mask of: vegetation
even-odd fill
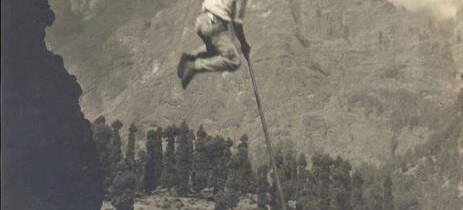
[[[146,134],[146,150],[136,151],[135,144],[138,128],[132,123],[129,128],[126,158],[122,158],[119,131],[123,125],[120,121],[113,122],[111,130],[105,123],[104,117],[99,117],[94,123],[94,137],[106,175],[105,181],[107,198],[117,210],[133,209],[134,197],[155,193],[160,190],[167,190],[180,197],[192,196],[200,198],[202,193],[207,189],[213,192],[215,203],[215,209],[230,209],[238,206],[241,197],[250,193],[257,194],[256,204],[259,210],[270,209],[281,209],[283,204],[299,210],[311,209],[320,210],[401,210],[417,208],[416,191],[416,180],[413,176],[404,174],[402,167],[392,171],[393,165],[379,166],[364,164],[354,168],[350,161],[338,156],[334,158],[328,154],[316,153],[310,157],[310,163],[304,153],[297,154],[290,142],[276,152],[275,160],[286,200],[284,204],[280,201],[275,179],[275,172],[267,164],[261,165],[256,172],[249,158],[249,138],[246,134],[242,135],[237,146],[232,150],[234,140],[219,135],[211,137],[201,125],[195,134],[184,121],[179,128],[175,124],[163,129],[149,130]],[[163,150],[163,141],[167,144]]]
[[[170,189],[175,186],[175,180],[176,174],[175,161],[176,163],[175,156],[175,137],[177,134],[177,127],[175,124],[166,128],[164,134],[162,135],[166,138],[167,144],[165,154],[163,160],[164,160],[162,174],[161,172],[161,177],[162,187]]]
[[[148,131],[147,136],[146,151],[147,149],[147,160],[144,167],[146,167],[145,174],[145,192],[150,193],[156,189],[161,183],[161,175],[163,168],[162,140],[163,132],[161,128],[158,128],[156,131],[152,130]]]
[[[192,164],[192,155],[193,145],[192,140],[193,142],[194,135],[190,135],[190,131],[186,123],[184,121],[178,131],[178,144],[176,152],[175,150],[176,162],[176,181],[177,195],[182,196],[186,196],[188,192],[188,188],[189,180],[191,172]]]

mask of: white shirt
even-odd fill
[[[208,11],[226,21],[233,21],[238,23],[242,23],[242,19],[243,19],[247,2],[247,0],[204,0],[202,7],[203,11]]]

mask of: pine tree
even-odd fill
[[[218,135],[215,139],[215,144],[217,144],[213,147],[217,148],[217,152],[214,156],[218,159],[215,163],[214,172],[213,170],[213,175],[215,179],[214,186],[214,194],[216,194],[224,190],[226,182],[228,170],[227,165],[231,158],[231,146],[233,145],[233,141],[230,139],[226,140],[222,137]]]
[[[392,181],[390,175],[387,175],[384,179],[383,185],[384,193],[383,206],[383,210],[392,210],[394,209],[394,205],[392,191]]]
[[[363,189],[364,191],[364,198],[367,209],[377,209],[382,210],[383,206],[383,199],[384,195],[382,173],[383,173],[378,167],[364,163],[356,170],[360,171],[365,184]]]
[[[297,190],[297,162],[294,157],[293,153],[288,152],[286,155],[284,167],[284,171],[286,179],[282,181],[285,182],[288,188],[288,193],[284,194],[286,195],[286,199],[289,200],[295,199]],[[293,149],[291,148],[290,152]]]
[[[282,181],[286,179],[284,171],[284,159],[281,150],[280,150],[276,153],[275,158],[275,164],[277,168],[277,171],[272,171],[271,175],[272,179],[272,183],[270,193],[271,197],[271,201],[270,203],[271,209],[282,209],[282,205],[286,205],[286,203],[284,204],[281,203],[280,195],[278,190],[275,173],[278,173],[280,182],[281,182],[283,194],[286,196],[288,194],[287,191],[287,187],[286,182]]]
[[[144,193],[146,172],[146,165],[147,159],[146,152],[142,150],[138,153],[138,156],[135,162],[135,166],[136,186],[136,191],[139,195],[140,194]]]
[[[118,210],[133,210],[135,189],[136,181],[135,175],[131,169],[128,166],[124,160],[123,160],[118,163],[118,169],[119,169],[118,173],[113,181],[109,191],[111,195],[110,200],[111,204]]]
[[[102,155],[107,152],[107,148],[110,141],[111,131],[107,125],[106,126],[106,121],[104,116],[99,116],[94,122],[92,126],[93,132],[93,139],[97,148],[98,152],[100,153],[100,157],[104,157]]]
[[[188,192],[188,186],[191,169],[191,157],[190,142],[189,144],[190,138],[190,131],[186,122],[183,122],[179,130],[178,137],[179,135],[178,142],[178,146],[175,154],[176,156],[176,168],[177,190],[177,194],[180,196],[186,196]]]
[[[187,148],[185,156],[186,158],[186,168],[188,176],[187,178],[188,184],[187,182],[188,190],[189,191],[190,191],[189,182],[190,182],[193,171],[193,162],[194,154],[193,156],[194,150],[194,142],[196,141],[196,137],[194,131],[192,130],[188,130],[187,141]]]
[[[210,187],[213,187],[214,191],[214,195],[216,195],[219,191],[219,179],[221,179],[221,173],[223,173],[224,168],[225,167],[221,165],[222,156],[223,152],[221,148],[220,144],[222,144],[223,138],[222,138],[217,135],[209,140],[207,143],[207,149],[209,156],[210,168],[209,183]]]
[[[240,139],[240,143],[241,142],[238,146],[238,151],[237,155],[239,158],[240,163],[239,172],[239,178],[241,181],[240,191],[243,193],[251,193],[255,191],[255,187],[253,182],[254,178],[252,167],[251,163],[249,159],[248,148],[248,138],[247,134],[243,134]]]
[[[194,160],[193,164],[194,170],[193,168],[194,173],[193,182],[193,189],[195,192],[199,192],[206,188],[207,187],[208,169],[208,154],[205,147],[206,142],[207,134],[202,125],[198,129],[197,134],[196,133],[197,138],[195,142],[195,149],[194,156],[193,160]]]
[[[319,192],[318,196],[320,199],[320,209],[323,210],[328,210],[330,205],[330,198],[329,194],[331,182],[330,175],[331,177],[331,167],[333,163],[333,162],[332,158],[328,155],[326,154],[321,157],[320,162],[320,167],[318,184],[318,188]]]
[[[351,196],[352,190],[350,173],[351,169],[351,164],[346,161],[344,161],[339,155],[334,162],[332,172],[331,201],[330,205],[332,205],[330,209],[337,210],[352,210],[351,200]]]
[[[304,153],[301,153],[298,160],[297,169],[297,185],[296,200],[301,197],[302,197],[306,196],[307,192],[308,176],[308,172],[307,168],[306,170],[307,164],[306,158]]]
[[[237,206],[240,200],[241,177],[241,159],[240,154],[236,153],[230,159],[227,164],[227,169],[226,188],[225,190],[221,190],[217,195],[216,205],[214,209],[219,210],[225,209],[229,209],[233,208]]]
[[[193,164],[194,142],[196,141],[196,137],[194,131],[195,130],[189,130],[188,134],[187,143],[188,148],[187,152],[188,164],[188,169],[190,176],[193,170]]]
[[[174,123],[174,125],[170,126],[167,127],[164,132],[164,135],[166,139],[167,143],[165,155],[163,161],[163,168],[161,178],[162,186],[170,190],[170,189],[175,186],[176,178],[175,180],[176,172],[175,147],[175,138],[177,131],[177,127]]]
[[[132,169],[135,167],[135,135],[138,130],[138,128],[132,123],[129,128],[129,133],[127,146],[126,151],[126,161],[128,165],[129,168]]]
[[[383,196],[380,191],[380,184],[377,186],[373,186],[374,189],[375,187],[377,191],[371,190],[370,193],[373,193],[369,195],[372,201],[372,205],[371,205],[370,209],[377,209],[382,210],[383,208]]]
[[[316,209],[320,209],[320,200],[317,195],[316,187],[315,182],[315,177],[308,171],[308,180],[302,191],[299,194],[296,200],[296,208],[297,210]]]
[[[209,169],[210,173],[208,177],[208,186],[214,188],[214,194],[216,194],[224,189],[226,181],[227,169],[226,165],[230,159],[231,153],[230,147],[234,144],[231,140],[226,141],[223,137],[219,136],[213,137],[207,136],[205,144],[205,150],[207,153]]]
[[[367,209],[363,195],[363,189],[364,181],[359,171],[355,171],[352,177],[352,202],[353,210],[365,210]]]
[[[92,127],[93,133],[93,138],[98,154],[99,161],[101,166],[104,178],[103,184],[103,188],[106,192],[111,184],[113,178],[111,175],[111,163],[110,156],[111,130],[107,124],[106,126],[106,121],[104,116],[99,116],[94,122]]]
[[[312,166],[312,172],[314,176],[316,179],[317,189],[317,193],[318,191],[318,187],[320,176],[321,164],[321,160],[323,155],[319,153],[315,153],[311,158]]]
[[[111,176],[111,180],[114,179],[117,174],[117,165],[122,159],[121,144],[122,146],[120,134],[120,129],[122,128],[123,124],[120,120],[115,120],[111,125],[112,129],[111,138],[112,139],[110,148],[110,161],[111,173],[110,171]]]
[[[267,207],[270,203],[269,192],[270,194],[270,184],[269,184],[267,179],[269,168],[267,165],[263,165],[259,167],[257,175],[257,210],[268,210],[268,207]]]
[[[207,188],[210,188],[215,186],[216,178],[214,174],[216,170],[215,169],[218,160],[217,151],[216,147],[214,144],[216,137],[211,137],[213,136],[208,135],[205,142],[205,146],[204,146],[207,159],[208,166],[207,171]]]
[[[286,161],[285,167],[285,171],[288,182],[289,181],[297,180],[297,162],[295,158],[293,153],[288,153],[286,154],[285,163]]]
[[[297,171],[297,177],[299,185],[300,186],[305,186],[307,183],[308,176],[307,163],[306,157],[304,153],[301,153],[298,160]]]
[[[145,179],[145,188],[146,192],[150,193],[156,189],[160,185],[161,179],[161,174],[163,169],[162,142],[162,129],[158,128],[156,131],[152,130],[148,131],[147,136],[147,140],[146,144],[147,154],[146,170]]]
[[[298,178],[300,183],[298,196],[296,200],[296,210],[316,209],[320,209],[320,200],[318,196],[317,179],[311,171],[307,169],[305,169],[307,164],[306,159],[304,154],[301,154],[298,161]],[[313,171],[317,170],[317,166],[319,169],[320,161],[320,157],[313,156],[311,161],[317,161],[313,165]]]

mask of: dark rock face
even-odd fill
[[[7,0],[2,2],[2,112],[2,209],[36,209],[40,210],[69,209],[99,209],[103,198],[101,185],[102,179],[94,145],[91,139],[90,125],[81,112],[78,99],[82,91],[74,76],[70,75],[64,67],[62,58],[47,50],[44,42],[45,28],[54,22],[54,14],[50,9],[47,0]]]

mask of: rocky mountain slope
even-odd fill
[[[381,162],[424,141],[431,132],[439,110],[453,103],[459,88],[455,78],[458,55],[454,56],[452,51],[459,51],[457,45],[450,42],[454,28],[452,23],[435,20],[425,14],[406,11],[384,0],[349,0],[340,2],[332,0],[289,0],[283,1],[251,0],[245,24],[253,51],[252,55],[272,138],[277,143],[292,140],[299,150],[310,152],[323,150],[361,161]],[[200,2],[192,0],[176,1],[115,1],[102,6],[90,6],[92,1],[81,0],[81,9],[71,14],[57,11],[57,26],[49,29],[47,40],[50,48],[64,56],[66,66],[76,76],[84,91],[81,102],[85,115],[91,119],[103,114],[109,118],[138,123],[143,128],[140,133],[153,126],[177,123],[183,120],[196,127],[202,124],[212,133],[220,133],[236,138],[247,131],[254,140],[251,147],[259,151],[263,137],[246,67],[235,73],[206,74],[196,77],[187,91],[183,91],[175,74],[175,67],[181,52],[193,50],[201,45],[192,28],[195,16],[199,13]],[[54,0],[51,4],[61,11],[72,10],[73,5]],[[60,17],[78,25],[59,28]],[[75,30],[66,36],[61,34]]]
[[[454,59],[458,67],[461,79],[460,77],[459,80],[463,79],[462,74],[463,76],[463,5],[462,3],[457,14],[455,31],[454,36],[454,42],[452,50],[454,57]]]
[[[452,109],[463,83],[455,75],[463,69],[462,33],[463,9],[461,5],[456,18],[448,20],[435,19],[426,12],[409,11],[384,0],[250,0],[245,26],[252,48],[252,58],[272,139],[277,146],[293,145],[298,150],[312,154],[320,150],[352,159],[354,163],[364,161],[379,163],[387,162],[427,142],[452,142],[453,147],[457,146],[460,152],[443,152],[437,154],[449,154],[454,161],[448,167],[457,169],[461,166],[462,136],[457,123],[453,126],[443,122],[453,116],[455,122],[459,122]],[[237,139],[243,133],[248,133],[251,139],[251,157],[258,163],[266,160],[262,133],[248,74],[245,67],[234,73],[213,73],[196,76],[186,91],[182,90],[175,71],[180,52],[194,50],[202,44],[191,28],[202,2],[194,0],[162,0],[106,1],[84,0],[64,1],[50,0],[57,18],[54,26],[48,29],[47,42],[50,49],[64,56],[65,67],[75,74],[83,90],[81,105],[86,118],[93,119],[102,114],[111,120],[120,119],[124,122],[134,122],[140,126],[139,139],[143,141],[143,134],[149,128],[187,121],[193,128],[203,124],[210,134],[218,133]],[[454,203],[444,199],[454,199],[459,185],[461,198],[463,190],[461,176],[445,171],[433,187],[422,191],[451,192],[452,197],[440,192],[434,196],[435,203]],[[420,157],[435,157],[432,155],[415,153]],[[445,135],[446,128],[452,130],[452,136]],[[432,209],[432,202],[422,209]]]

